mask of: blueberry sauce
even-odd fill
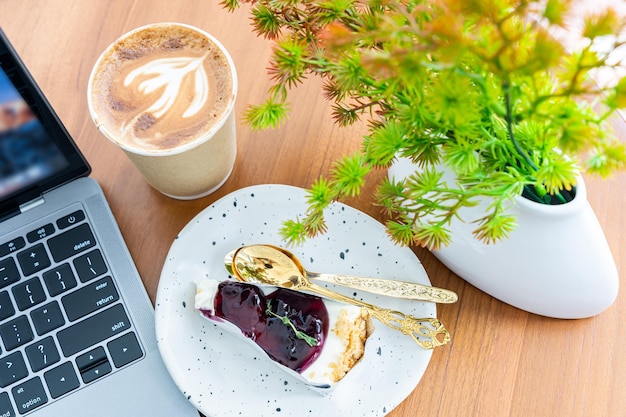
[[[267,296],[256,286],[240,282],[226,281],[219,284],[215,299],[214,316],[205,311],[201,312],[206,316],[213,319],[220,318],[228,321],[237,326],[245,336],[253,340],[274,360],[298,372],[305,370],[320,355],[328,330],[328,312],[321,298],[285,289],[278,289]]]

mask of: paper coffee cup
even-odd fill
[[[236,157],[236,133],[234,108],[237,92],[237,78],[235,66],[228,52],[218,40],[201,29],[178,23],[157,23],[138,28],[123,35],[109,46],[99,57],[90,75],[87,94],[89,111],[94,124],[105,137],[121,148],[150,184],[164,195],[179,199],[193,199],[208,195],[218,189],[230,177]]]

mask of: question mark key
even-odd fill
[[[36,372],[49,366],[59,361],[60,361],[60,354],[52,337],[49,336],[39,341],[26,347],[25,352],[32,369]]]

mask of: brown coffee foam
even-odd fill
[[[205,134],[217,123],[228,108],[233,96],[233,81],[228,60],[220,49],[211,41],[201,34],[188,28],[174,25],[164,25],[147,28],[129,35],[119,41],[103,55],[94,74],[91,97],[93,106],[103,126],[117,142],[130,147],[137,147],[148,150],[159,150],[175,148],[184,145]],[[178,56],[201,57],[205,54],[209,55],[204,61],[204,67],[209,80],[210,92],[209,105],[193,117],[183,118],[182,114],[189,104],[191,95],[187,94],[178,97],[171,111],[159,118],[146,111],[159,97],[163,89],[144,95],[135,88],[124,87],[123,82],[127,74],[151,60]],[[191,88],[193,77],[185,77],[181,86]]]

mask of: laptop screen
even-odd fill
[[[4,217],[21,205],[39,196],[44,192],[68,181],[89,174],[90,168],[56,115],[0,29],[0,217]]]
[[[0,199],[14,192],[30,185],[67,167],[67,161],[37,118],[12,84],[4,71],[0,69]]]

